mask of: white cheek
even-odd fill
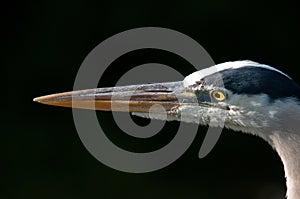
[[[231,109],[231,111],[230,109],[228,113],[230,116],[234,116],[238,115],[238,112]]]
[[[257,107],[262,106],[262,104],[258,102],[252,101],[250,101],[250,104],[253,106]]]
[[[270,118],[274,118],[274,117],[277,112],[278,111],[269,111],[269,116]]]

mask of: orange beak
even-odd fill
[[[162,83],[146,84],[116,87],[91,89],[67,92],[55,94],[34,98],[34,101],[50,105],[58,106],[105,111],[139,112],[148,113],[150,108],[154,105],[159,105],[163,107],[167,113],[172,111],[172,108],[177,108],[184,104],[193,104],[198,103],[195,94],[192,92],[186,92],[183,86],[182,82],[170,82],[166,83]],[[161,113],[161,109],[157,109],[157,113]],[[155,109],[150,111],[155,111]]]

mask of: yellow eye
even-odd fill
[[[219,90],[216,90],[211,93],[213,94],[211,94],[213,99],[219,101],[223,101],[227,98],[226,97],[225,93]]]

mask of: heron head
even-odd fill
[[[196,72],[186,77],[183,81],[175,82],[159,83],[95,89],[68,92],[40,97],[33,100],[47,104],[67,107],[91,109],[110,111],[122,111],[131,112],[136,115],[154,119],[176,120],[218,127],[226,127],[231,129],[254,133],[276,126],[280,126],[277,118],[298,107],[298,99],[300,99],[300,88],[291,78],[275,68],[249,61],[237,61],[219,64]]]
[[[269,132],[275,130],[283,130],[288,125],[297,123],[296,119],[299,112],[300,87],[288,76],[282,72],[272,67],[254,62],[250,61],[238,61],[234,62],[228,62],[216,65],[210,68],[198,71],[186,77],[183,82],[184,86],[187,90],[193,90],[199,102],[199,107],[182,107],[182,109],[186,109],[190,112],[196,112],[199,116],[194,120],[188,118],[187,121],[199,122],[201,124],[216,126],[220,126],[225,125],[225,127],[235,130],[239,130],[260,135],[265,132]]]

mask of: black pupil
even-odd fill
[[[218,93],[215,93],[215,98],[220,98],[222,96]]]

